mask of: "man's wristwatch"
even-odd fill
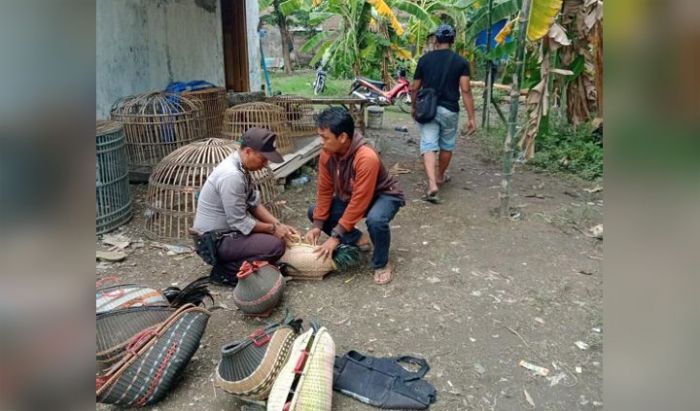
[[[333,238],[339,240],[340,240],[342,236],[337,232],[334,229],[331,233],[331,238]]]
[[[271,234],[275,234],[277,230],[277,227],[281,224],[278,222],[274,222],[272,226],[272,230]]]

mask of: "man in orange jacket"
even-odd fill
[[[390,222],[405,203],[403,194],[395,177],[389,174],[375,151],[367,145],[361,133],[355,131],[354,122],[350,114],[344,108],[334,107],[321,112],[316,119],[323,150],[320,155],[316,203],[309,208],[308,215],[314,227],[306,233],[306,240],[316,245],[322,231],[331,236],[315,250],[321,258],[330,258],[337,247],[341,244],[353,244],[363,249],[369,249],[371,243],[374,247],[372,262],[375,284],[386,284],[393,279],[393,266],[389,263],[390,233]],[[366,218],[369,238],[355,227],[362,218]]]

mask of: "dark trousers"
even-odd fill
[[[274,264],[280,259],[285,252],[286,247],[284,241],[270,234],[258,233],[253,233],[246,236],[236,232],[232,232],[224,236],[219,245],[217,256],[217,264],[212,270],[212,275],[217,281],[234,284],[237,283],[236,275],[244,261],[266,261]]]
[[[365,217],[368,230],[373,246],[372,268],[376,269],[385,267],[388,262],[389,251],[391,238],[390,228],[389,224],[399,210],[405,203],[402,199],[394,196],[386,195],[379,195],[370,205],[369,209]],[[322,229],[329,236],[332,230],[338,223],[348,205],[348,203],[334,197],[331,206],[330,215]],[[346,233],[341,239],[341,244],[354,244],[361,238],[361,233],[356,227],[353,230]],[[309,207],[308,214],[308,218],[313,222],[313,214],[315,207],[314,203]]]

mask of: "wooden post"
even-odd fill
[[[482,127],[485,127],[487,132],[489,131],[490,115],[490,109],[492,94],[492,88],[493,80],[492,75],[493,67],[493,63],[491,59],[487,57],[486,74],[486,86],[484,92],[485,99],[484,104],[482,120]],[[486,54],[488,55],[491,49],[492,25],[492,16],[493,0],[488,0],[488,21],[486,45]]]
[[[520,30],[516,52],[516,68],[513,75],[513,80],[510,94],[511,100],[508,129],[504,143],[504,151],[503,176],[501,184],[500,203],[500,213],[501,217],[510,217],[510,212],[511,182],[513,171],[513,147],[516,130],[519,102],[521,77],[523,76],[524,61],[528,21],[530,10],[531,0],[523,0],[520,15]]]

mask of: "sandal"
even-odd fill
[[[437,182],[438,185],[441,186],[445,184],[450,182],[452,179],[451,175],[449,173],[445,172],[442,181]]]
[[[441,204],[442,200],[437,196],[437,191],[433,192],[430,192],[423,196],[422,199],[424,201],[429,202],[433,204]]]
[[[374,277],[373,277],[375,284],[379,285],[383,285],[387,284],[393,280],[394,273],[393,272],[393,267],[389,262],[385,267],[378,269],[374,269]]]

